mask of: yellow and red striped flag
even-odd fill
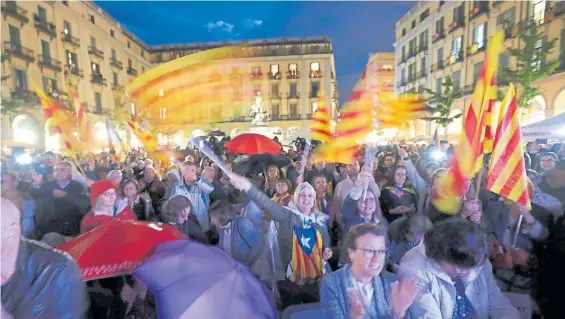
[[[523,158],[524,151],[522,147],[521,132],[519,120],[519,112],[514,87],[511,83],[509,89],[501,105],[499,116],[500,120],[496,133],[489,168],[486,188],[492,192],[500,195],[524,206],[531,210],[531,206],[530,195],[528,191],[524,157]]]
[[[46,123],[58,133],[62,141],[63,149],[68,150],[70,155],[76,158],[76,152],[79,152],[83,150],[83,146],[73,133],[73,123],[74,125],[73,117],[66,106],[61,101],[47,96],[43,90],[36,86],[35,85],[35,90],[41,102],[43,112],[46,118]]]
[[[322,93],[319,98],[318,106],[313,116],[311,131],[311,139],[325,142],[329,142],[332,138],[330,123],[330,116],[326,101],[326,98]]]
[[[497,93],[494,76],[498,66],[498,57],[501,50],[504,37],[503,32],[498,32],[490,39],[485,58],[484,63],[477,82],[475,88],[470,105],[465,115],[463,123],[463,129],[459,143],[456,148],[447,173],[440,181],[435,190],[432,202],[441,212],[455,214],[459,212],[460,208],[460,202],[459,198],[465,195],[464,190],[466,182],[474,176],[482,160],[484,150],[483,145],[485,130],[486,113],[492,99],[496,99]]]
[[[70,92],[69,96],[74,107],[77,119],[78,131],[79,136],[79,140],[84,143],[89,144],[91,140],[91,132],[86,109],[85,109],[84,105],[79,102],[79,97],[77,91],[73,89]]]
[[[129,127],[133,133],[136,135],[140,142],[148,153],[153,151],[157,148],[158,144],[157,145],[157,140],[147,126],[148,124],[144,125],[147,127],[143,127],[136,122],[132,119],[127,121],[128,128]]]

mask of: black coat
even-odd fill
[[[62,253],[54,250],[42,243],[25,239],[21,239],[19,253],[16,264],[16,271],[7,283],[2,286],[1,300],[4,310],[15,318],[78,319],[85,318],[89,305],[87,289],[78,266],[68,257]]]

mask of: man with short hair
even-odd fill
[[[41,318],[78,319],[85,318],[89,304],[86,286],[82,279],[79,268],[69,256],[53,249],[41,243],[21,237],[20,212],[12,202],[0,197],[0,209],[2,213],[1,234],[1,309],[0,318]]]

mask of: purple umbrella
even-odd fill
[[[247,318],[276,319],[276,313],[270,295],[260,282],[250,271],[247,267],[236,261],[218,247],[210,246],[189,240],[177,240],[158,245],[155,254],[133,272],[156,296],[159,318],[209,318],[213,319],[234,318]]]

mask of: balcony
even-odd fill
[[[450,25],[450,29],[449,31],[450,33],[455,31],[460,28],[464,26],[464,17],[459,17],[458,19],[454,19],[454,20]]]
[[[467,50],[467,56],[470,56],[479,53],[483,52],[486,50],[487,44],[485,43],[481,44],[483,45],[479,47],[479,44],[477,43],[472,44]]]
[[[77,37],[73,36],[70,34],[65,34],[65,32],[62,32],[62,39],[63,43],[66,43],[71,45],[75,47],[80,47],[80,39]]]
[[[54,23],[51,23],[40,18],[41,17],[37,14],[34,15],[35,26],[38,31],[38,32],[42,32],[52,37],[56,37],[56,27]]]
[[[24,47],[20,44],[14,44],[10,42],[4,42],[4,54],[8,55],[8,57],[17,57],[22,59],[26,61],[27,62],[34,62],[35,58],[34,51],[25,47]]]
[[[440,40],[445,38],[445,34],[443,30],[441,30],[437,32],[432,36],[432,43],[435,43]]]
[[[299,99],[300,97],[300,93],[298,92],[290,92],[288,95],[288,99]]]
[[[110,61],[110,65],[115,68],[121,70],[123,69],[123,63],[115,58],[111,58]]]
[[[550,8],[546,8],[546,12],[544,16],[544,23],[549,23],[553,21],[557,18],[565,14],[565,2],[561,1],[562,2],[557,2],[552,6]]]
[[[504,28],[505,40],[516,38],[518,34],[518,27],[516,26],[505,26]]]
[[[60,61],[56,60],[49,56],[48,56],[40,54],[38,56],[39,65],[42,67],[50,69],[56,72],[61,72],[62,70],[62,64]]]
[[[463,61],[464,57],[464,53],[465,52],[461,51],[460,52],[453,54],[452,55],[448,57],[448,62],[450,65]]]
[[[318,71],[310,71],[310,73],[309,77],[312,78],[321,78],[322,76],[322,74],[320,70],[316,70]]]
[[[263,76],[263,73],[261,72],[251,72],[250,75],[250,79],[253,80],[261,80]]]
[[[17,5],[18,4],[14,1],[5,1],[7,2],[3,2],[2,9],[2,13],[6,16],[10,16],[18,20],[23,24],[21,25],[28,23],[29,19],[27,15],[28,11]]]
[[[416,56],[417,54],[417,49],[413,49],[409,50],[407,57],[407,60],[411,58]]]
[[[489,12],[489,2],[485,1],[476,1],[473,5],[473,7],[470,11],[470,20],[472,20],[480,16]]]
[[[99,57],[97,58],[103,59],[104,57],[103,51],[98,49],[97,48],[93,46],[89,46],[88,49],[88,53],[92,56]]]
[[[288,72],[287,70],[287,79],[299,79],[299,72],[297,71],[293,71],[289,70]]]
[[[83,77],[83,72],[76,66],[66,65],[64,74],[66,75],[64,76],[70,76]]]
[[[107,82],[106,79],[101,75],[103,74],[92,74],[91,77],[91,81],[93,84],[97,84],[106,86]]]
[[[271,100],[280,100],[281,98],[281,94],[279,93],[273,93],[270,97]]]
[[[418,53],[425,52],[428,48],[427,44],[422,45],[418,46]]]
[[[127,71],[127,75],[128,74],[132,76],[136,76],[138,75],[138,71],[135,69],[131,67],[128,67]]]
[[[471,84],[464,86],[463,90],[463,94],[467,95],[468,94],[472,94],[474,90],[475,86],[474,84]]]
[[[273,74],[272,72],[269,72],[269,79],[272,80],[280,80],[282,76],[281,73],[282,72],[277,72]]]
[[[507,1],[502,1],[496,0],[498,1],[493,1],[493,7],[497,7],[503,3]]]
[[[13,100],[17,100],[32,104],[37,104],[41,103],[39,98],[35,92],[29,91],[25,88],[17,88],[13,91],[11,91],[11,97]]]
[[[112,90],[117,91],[119,91],[123,89],[125,87],[116,83],[112,83],[112,87],[111,85]]]

